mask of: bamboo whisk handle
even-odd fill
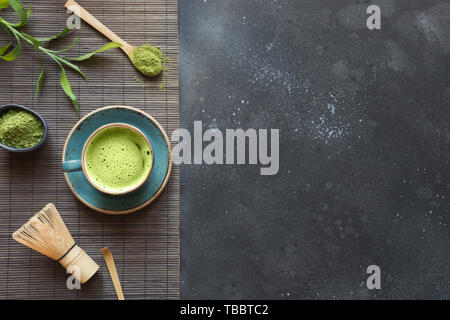
[[[71,273],[83,284],[89,280],[97,271],[99,267],[96,262],[91,259],[83,249],[82,249],[76,244],[59,262],[67,271]]]

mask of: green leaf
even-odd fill
[[[87,82],[87,79],[83,72],[75,65],[65,59],[65,57],[60,56],[55,53],[55,52],[45,49],[45,52],[54,60],[59,64],[63,63],[79,73]]]
[[[123,46],[119,43],[115,42],[110,42],[99,49],[90,53],[78,57],[72,58],[66,58],[73,61],[78,61],[78,62],[86,60],[90,58],[96,54],[99,53],[115,48],[117,48]]]
[[[79,36],[78,36],[76,40],[69,46],[65,48],[60,50],[53,51],[51,52],[58,53],[62,53],[67,51],[74,47],[79,41],[81,39],[81,35]]]
[[[22,4],[19,0],[9,0],[9,2],[11,6],[16,12],[19,16],[21,21],[18,23],[13,25],[16,27],[21,27],[25,25],[28,19],[28,15],[24,8]]]
[[[61,70],[60,81],[61,86],[66,94],[72,102],[77,112],[78,110],[79,112],[79,108],[76,96],[75,95],[72,90],[71,86],[66,73],[65,69],[62,66]]]
[[[87,81],[87,77],[85,75],[80,69],[80,68],[68,61],[64,58],[60,56],[54,55],[53,56],[61,62],[66,65],[72,69],[76,71]]]
[[[30,4],[30,7],[28,11],[27,12],[27,20],[29,18],[32,12],[32,4]]]
[[[9,1],[7,0],[0,0],[0,9],[5,8],[9,6]]]
[[[57,58],[57,56],[50,54],[48,55],[59,65],[61,69],[60,82],[62,88],[66,94],[72,102],[77,112],[78,111],[79,111],[78,103],[75,95],[73,92],[69,81],[65,70],[61,63]]]
[[[15,60],[20,56],[21,50],[21,46],[19,45],[16,47],[8,53],[1,57],[3,60],[8,61],[10,62]]]
[[[42,65],[41,71],[37,85],[36,90],[36,96],[37,96],[41,88],[44,78],[44,66]]]
[[[0,56],[2,55],[11,47],[12,43],[10,40],[10,43],[8,45],[1,47],[0,48]]]
[[[17,59],[20,55],[21,51],[21,42],[18,36],[14,33],[14,37],[16,38],[17,42],[17,46],[6,54],[0,57],[4,60],[7,61],[13,61]]]
[[[65,35],[71,31],[71,29],[67,27],[66,28],[56,35],[51,37],[43,38],[38,38],[37,40],[41,42],[49,42],[64,36]]]

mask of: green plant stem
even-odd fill
[[[38,50],[39,50],[48,55],[54,55],[53,54],[52,50],[47,49],[41,46],[35,47],[35,45],[33,41],[27,37],[21,32],[19,31],[13,26],[9,23],[2,19],[0,22],[14,34],[16,35],[26,42],[31,46]],[[54,54],[57,58],[58,59],[63,59],[55,54]]]
[[[77,72],[87,81],[85,74],[81,70],[74,62],[80,62],[86,60],[99,53],[122,46],[116,42],[111,42],[94,51],[78,57],[67,57],[59,54],[66,52],[75,46],[82,36],[78,36],[76,40],[69,46],[61,50],[51,50],[42,46],[42,44],[55,40],[69,33],[71,30],[68,26],[61,32],[54,36],[46,38],[36,38],[22,31],[18,30],[25,25],[32,11],[31,5],[27,12],[19,0],[9,0],[9,3],[19,16],[20,22],[14,24],[7,21],[0,17],[0,25],[9,35],[11,39],[9,44],[0,48],[1,58],[6,61],[13,61],[19,58],[21,51],[21,45],[22,41],[32,46],[41,59],[41,52],[50,57],[61,69],[60,80],[61,87],[72,102],[76,110],[79,111],[77,99],[71,87],[65,68],[68,67]],[[36,88],[36,95],[40,90],[44,77],[44,66],[42,65],[41,71]],[[17,43],[13,48],[12,44],[15,42]]]

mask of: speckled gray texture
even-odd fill
[[[227,166],[187,165],[182,167],[181,280],[182,298],[254,299],[450,299],[450,293],[450,216],[450,69],[450,1],[418,0],[332,1],[180,0],[181,112],[182,126],[192,130],[194,120],[202,120],[205,128],[280,128],[280,170],[277,176],[261,177],[258,166]],[[382,30],[369,31],[366,26],[366,9],[369,4],[378,4],[382,11]],[[382,273],[382,290],[369,291],[366,287],[366,267],[372,264],[380,265]]]

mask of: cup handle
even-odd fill
[[[82,169],[82,167],[81,160],[73,160],[69,161],[66,161],[62,163],[62,168],[64,172],[74,172],[81,171]]]

